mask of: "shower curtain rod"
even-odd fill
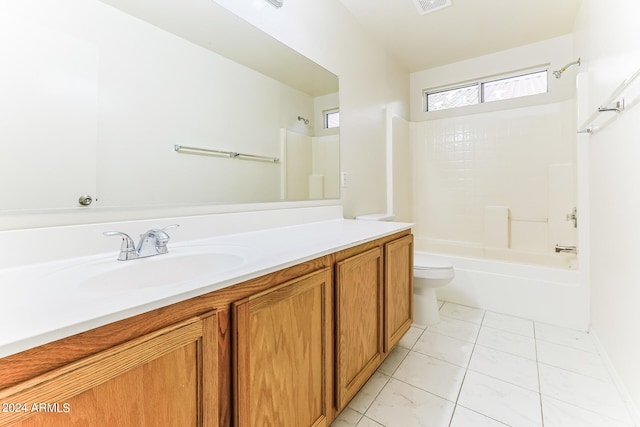
[[[183,152],[187,154],[201,153],[212,154],[236,159],[245,160],[251,160],[278,163],[280,162],[280,159],[276,157],[272,157],[228,151],[211,149],[188,146],[180,145],[174,145],[174,150],[177,152]]]
[[[605,102],[584,122],[582,126],[578,128],[577,133],[587,133],[591,134],[602,127],[593,126],[593,123],[601,112],[614,112],[619,113],[625,110],[625,101],[624,96],[620,101],[618,98],[640,75],[640,68],[630,77],[626,79],[616,88]],[[605,125],[609,123],[606,121]]]

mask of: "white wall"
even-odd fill
[[[347,173],[348,179],[347,187],[341,189],[341,199],[346,217],[385,210],[385,108],[390,107],[404,117],[408,117],[408,80],[406,71],[396,65],[392,58],[367,36],[363,29],[340,2],[333,0],[286,0],[282,9],[276,9],[263,0],[213,0],[225,7],[339,76],[340,80],[340,105],[341,115],[340,138],[341,170]]]
[[[564,216],[576,205],[575,163],[576,151],[574,92],[575,70],[567,71],[561,80],[556,80],[549,71],[549,92],[545,94],[428,113],[421,110],[423,89],[450,85],[546,64],[552,70],[561,67],[573,57],[573,41],[571,36],[564,36],[542,42],[411,74],[411,88],[414,190],[414,220],[418,225],[415,230],[418,248],[465,255],[497,257],[526,262],[559,264],[566,265],[568,260],[552,253],[555,244],[576,245],[577,232]],[[519,252],[516,257],[510,249]]]
[[[544,41],[466,60],[443,66],[412,73],[410,77],[411,91],[410,99],[411,107],[411,122],[496,111],[506,108],[513,108],[557,102],[573,98],[576,89],[572,82],[577,68],[570,68],[559,81],[549,75],[549,92],[545,94],[449,110],[436,111],[427,113],[423,111],[422,92],[427,89],[439,88],[477,80],[516,71],[548,66],[550,70],[557,70],[568,62],[575,60],[573,50],[573,35],[566,35]]]
[[[391,129],[391,142],[392,146],[391,150],[392,186],[393,190],[392,195],[392,206],[394,215],[396,221],[407,222],[413,222],[413,201],[414,197],[413,184],[413,168],[411,159],[412,157],[410,130],[410,122],[404,118],[395,114],[391,113],[390,123]]]
[[[640,198],[637,193],[640,179],[640,108],[636,105],[619,115],[613,123],[593,135],[584,137],[589,153],[591,267],[591,314],[593,330],[604,348],[636,406],[640,407],[640,342],[638,330],[640,323],[640,290],[637,267],[640,256],[639,238],[640,234]],[[576,24],[576,51],[583,58],[588,84],[586,92],[577,95],[587,96],[588,114],[592,113],[624,80],[640,69],[640,28],[637,24],[637,18],[640,14],[640,3],[629,0],[603,2],[596,0],[584,0]],[[640,81],[627,92],[627,105],[640,93]]]

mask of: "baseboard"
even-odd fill
[[[634,426],[640,426],[640,412],[637,406],[632,399],[631,396],[609,357],[598,336],[596,331],[592,328],[590,328],[589,333],[600,355],[603,362],[613,381],[616,388],[620,394],[626,406]]]

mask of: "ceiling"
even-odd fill
[[[338,92],[338,79],[334,75],[307,58],[278,41],[234,14],[215,2],[208,0],[100,0],[103,2],[154,25],[250,68],[315,97]],[[237,41],[231,44],[229,40]]]
[[[581,0],[451,0],[453,5],[421,16],[414,0],[340,0],[370,34],[381,44],[410,72],[427,69],[571,33]]]

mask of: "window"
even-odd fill
[[[427,111],[434,111],[477,104],[479,97],[479,89],[477,84],[474,85],[450,89],[438,92],[426,93]]]
[[[499,100],[516,98],[526,96],[543,93],[547,93],[547,71],[542,71],[503,79],[486,82],[482,84],[483,102],[490,102]]]
[[[430,91],[424,91],[425,105],[425,112],[434,111],[508,99],[544,93],[548,92],[548,84],[547,79],[548,71],[544,70],[503,78],[488,80],[482,80],[468,85]]]
[[[324,124],[327,129],[335,128],[339,127],[340,123],[340,119],[339,110],[337,109],[334,109],[330,110],[324,111]]]

